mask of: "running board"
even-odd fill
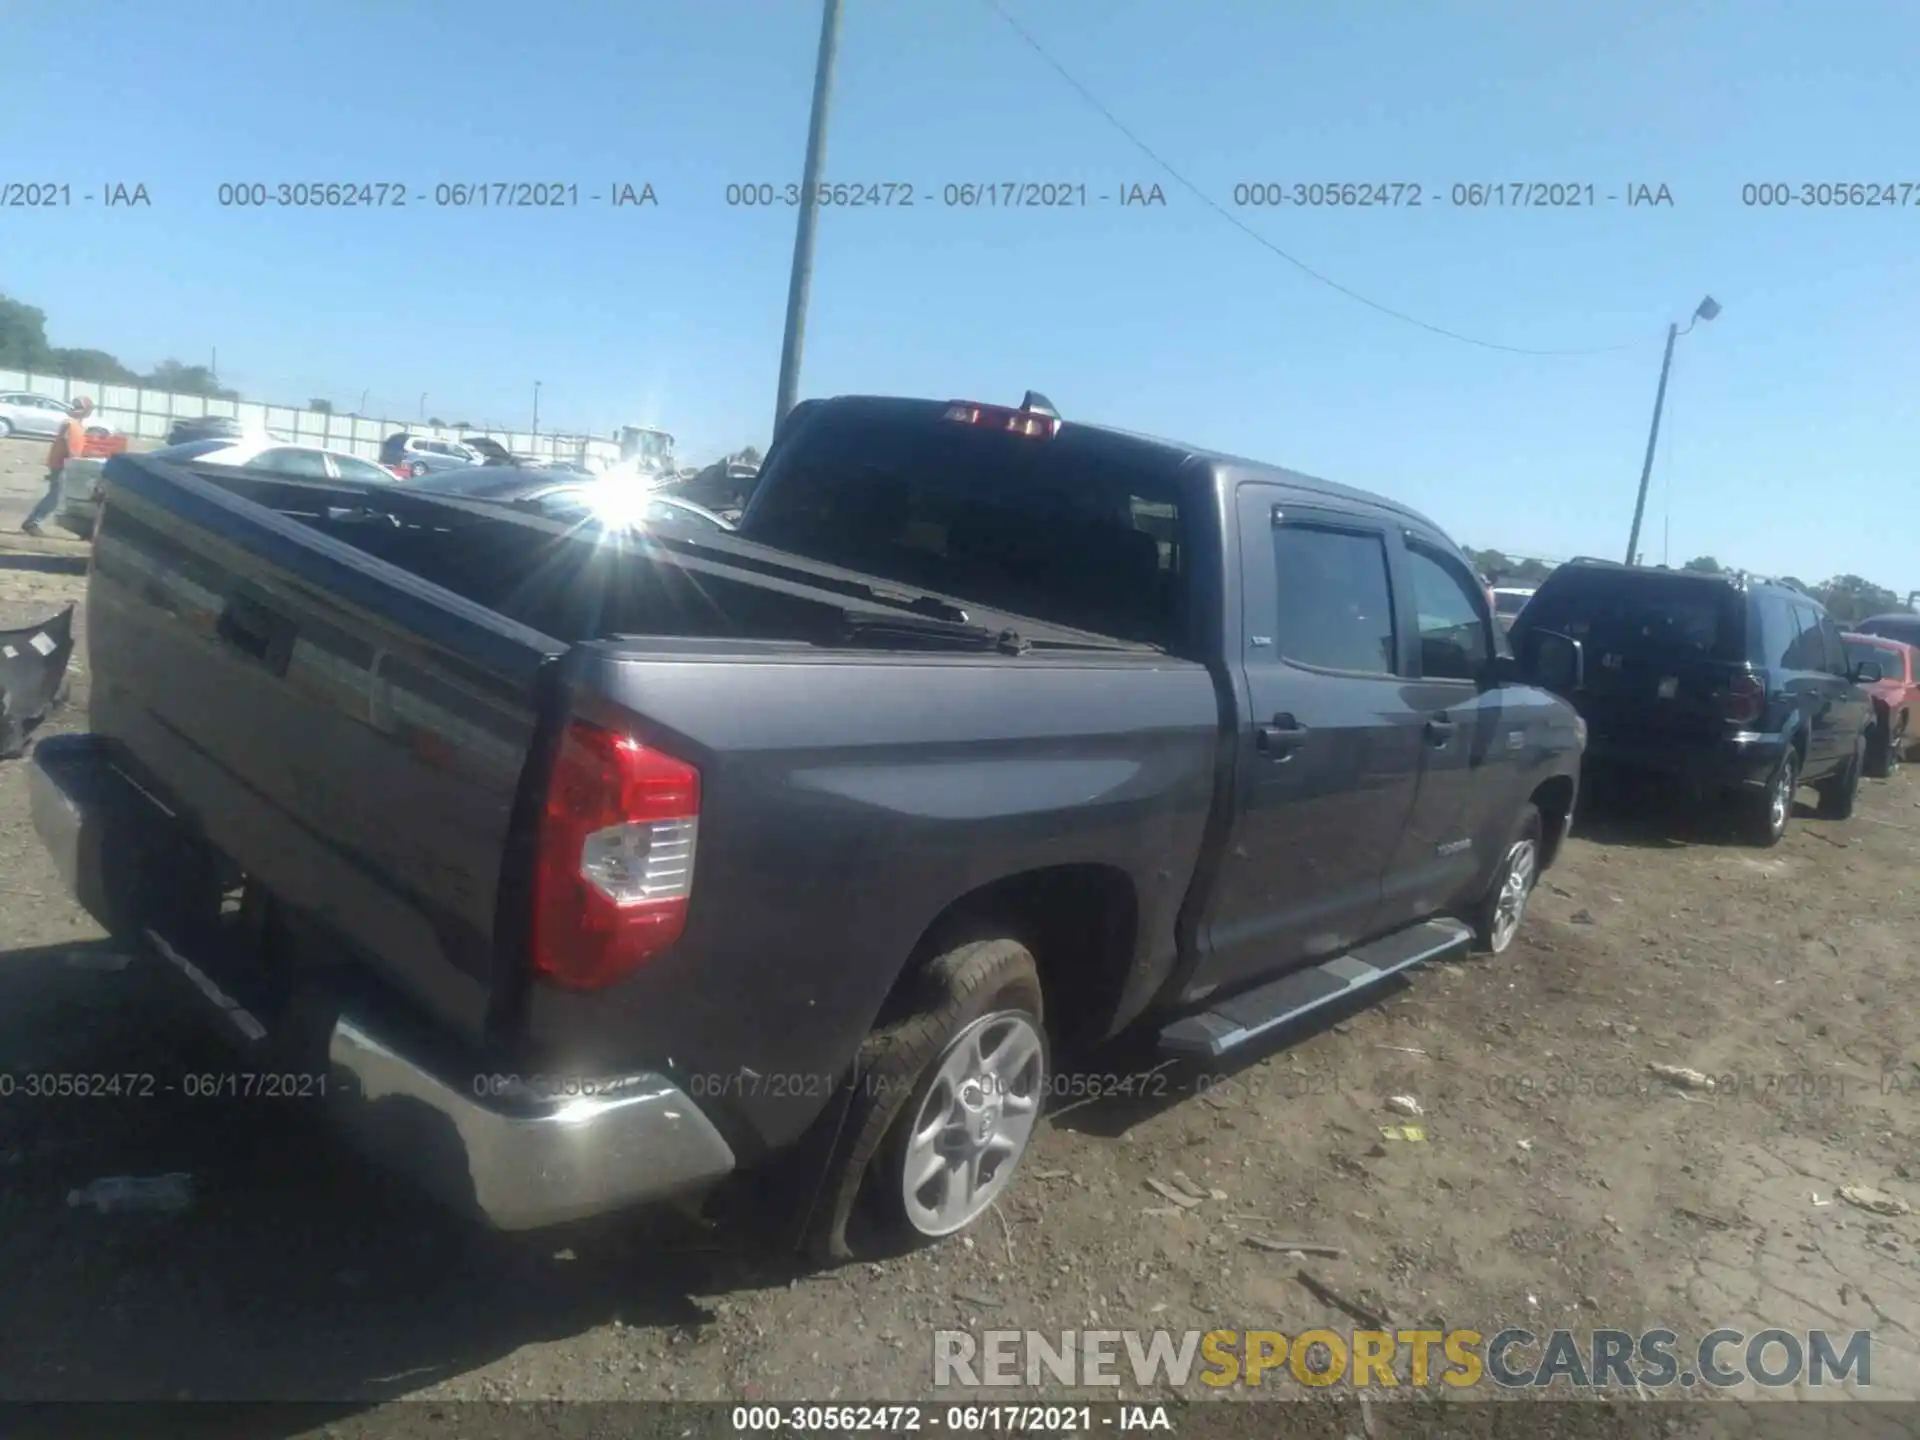
[[[1221,1000],[1204,1011],[1176,1020],[1160,1031],[1159,1044],[1162,1051],[1194,1057],[1217,1057],[1292,1020],[1380,983],[1390,976],[1427,961],[1451,957],[1467,950],[1474,935],[1470,928],[1457,920],[1437,919],[1417,924],[1359,947],[1349,953]]]

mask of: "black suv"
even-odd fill
[[[1557,631],[1581,642],[1584,652],[1580,688],[1569,697],[1590,727],[1586,760],[1591,767],[1652,773],[1733,799],[1750,839],[1771,846],[1784,834],[1798,787],[1815,784],[1824,818],[1850,816],[1863,767],[1873,709],[1859,681],[1876,678],[1851,665],[1840,631],[1821,605],[1799,590],[1757,579],[1628,566],[1583,558],[1561,566],[1544,581],[1513,627],[1511,640],[1519,652],[1533,631]]]
[[[210,415],[176,419],[169,430],[164,443],[168,446],[210,439],[242,439],[247,433],[242,420],[231,416]]]
[[[1920,648],[1920,614],[1894,612],[1872,617],[1861,621],[1850,628],[1856,633],[1878,636],[1899,641]]]

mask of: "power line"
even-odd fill
[[[1014,32],[1087,103],[1139,151],[1214,212],[1244,234],[1315,281],[1379,313],[1436,335],[1488,350],[1539,357],[1569,357],[1608,354],[1636,348],[1649,342],[1637,341],[1599,347],[1568,349],[1537,349],[1507,345],[1470,336],[1438,326],[1374,300],[1319,271],[1267,239],[1194,184],[1121,121],[1115,114],[1083,85],[1004,9],[998,0],[983,0]]]

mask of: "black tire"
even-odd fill
[[[1897,739],[1891,735],[1888,721],[1883,721],[1876,724],[1869,733],[1866,752],[1865,774],[1871,778],[1881,779],[1890,778],[1898,768],[1904,746],[1904,737]]]
[[[1822,819],[1843,820],[1852,817],[1867,753],[1867,740],[1864,733],[1857,739],[1851,756],[1840,771],[1818,786],[1819,804],[1817,813]]]
[[[1501,855],[1487,892],[1468,918],[1475,931],[1475,948],[1484,953],[1500,954],[1509,949],[1523,922],[1525,909],[1540,875],[1544,828],[1538,809],[1530,803],[1523,806]],[[1508,897],[1509,884],[1524,870],[1519,894]],[[1503,924],[1503,915],[1512,906],[1511,925]]]
[[[1790,821],[1800,773],[1800,758],[1796,750],[1789,746],[1768,779],[1762,795],[1756,800],[1750,796],[1742,795],[1743,831],[1752,843],[1764,848],[1777,845],[1783,837]]]
[[[963,944],[929,963],[921,974],[921,998],[911,1013],[879,1027],[861,1044],[849,1104],[804,1237],[805,1249],[822,1263],[851,1260],[863,1253],[892,1252],[931,1242],[909,1222],[899,1186],[884,1182],[903,1161],[904,1133],[929,1094],[939,1061],[955,1038],[983,1016],[1016,1011],[1028,1018],[1041,1040],[1042,1101],[1047,1064],[1042,990],[1035,961],[1024,945],[1002,937]],[[1010,1176],[1025,1153],[1023,1149],[1007,1167]]]

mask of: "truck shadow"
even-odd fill
[[[1148,1029],[1127,1033],[1082,1054],[1064,1056],[1054,1079],[1054,1098],[1047,1110],[1051,1123],[1062,1129],[1110,1140],[1180,1104],[1238,1106],[1227,1094],[1237,1078],[1260,1064],[1343,1024],[1347,1020],[1408,988],[1410,980],[1396,975],[1355,997],[1330,1004],[1231,1051],[1213,1063],[1170,1058],[1157,1051],[1155,1034]]]
[[[322,1409],[345,1415],[484,1368],[533,1343],[570,1338],[613,1323],[695,1341],[715,1314],[697,1298],[791,1279],[781,1262],[717,1242],[709,1231],[671,1213],[644,1214],[525,1237],[499,1236],[460,1222],[342,1147],[304,1100],[205,1098],[198,1077],[233,1074],[236,1063],[165,974],[138,959],[121,970],[106,943],[0,951],[0,1223],[0,1402],[203,1400],[329,1402]],[[69,1205],[69,1194],[104,1176],[190,1174],[192,1204],[177,1213],[107,1213]],[[291,1407],[249,1406],[227,1413],[209,1433],[290,1436],[337,1417]],[[658,1381],[614,1331],[608,1359],[656,1394]]]
[[[63,574],[81,576],[86,574],[89,566],[90,553],[74,554],[34,553],[0,550],[0,570]]]

